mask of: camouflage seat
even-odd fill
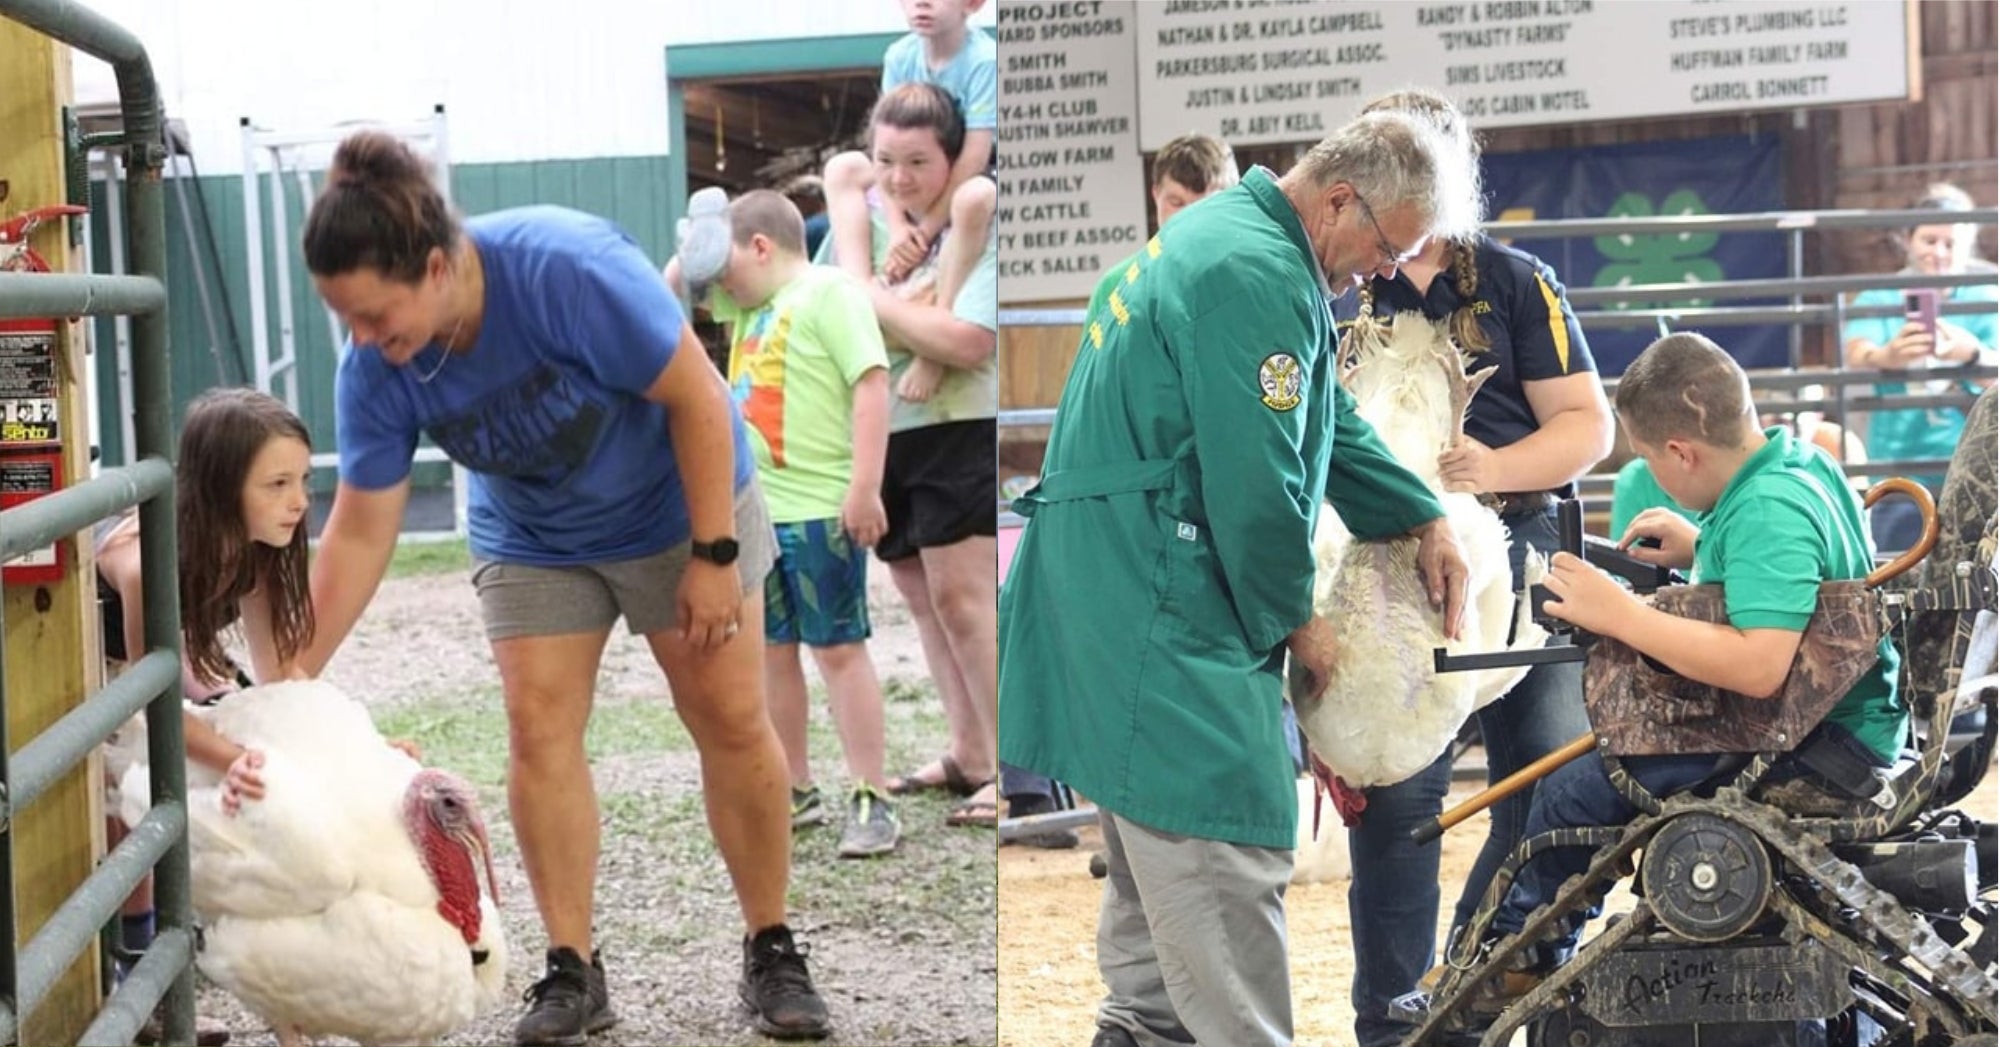
[[[1761,700],[1686,679],[1625,644],[1606,638],[1591,647],[1584,680],[1586,706],[1602,752],[1615,757],[1698,753],[1781,753],[1793,750],[1877,660],[1877,646],[1883,634],[1880,595],[1858,580],[1822,584],[1816,609],[1805,630],[1791,670],[1779,695]],[[1685,585],[1661,588],[1649,597],[1654,607],[1677,616],[1711,622],[1727,621],[1721,585]]]

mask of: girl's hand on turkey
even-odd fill
[[[1441,482],[1448,493],[1479,493],[1497,490],[1497,479],[1494,475],[1495,455],[1491,448],[1470,437],[1463,437],[1439,456],[1438,462]]]
[[[259,800],[264,796],[265,786],[259,770],[264,766],[265,756],[260,750],[245,748],[229,765],[222,784],[221,803],[225,813],[232,816],[238,813],[244,800]]]
[[[1415,530],[1420,539],[1417,557],[1418,566],[1423,576],[1432,606],[1442,610],[1443,632],[1448,639],[1459,639],[1461,630],[1462,615],[1469,569],[1447,520],[1440,516]]]
[[[1619,539],[1618,548],[1643,562],[1672,569],[1686,570],[1693,566],[1695,541],[1699,534],[1699,528],[1678,514],[1660,507],[1652,507],[1635,516]]]
[[[1569,553],[1559,551],[1551,560],[1549,575],[1543,584],[1556,599],[1544,602],[1542,610],[1546,613],[1598,635],[1613,636],[1618,634],[1616,626],[1624,614],[1640,605],[1632,595],[1609,576]]]
[[[421,764],[423,759],[423,753],[421,747],[411,739],[385,739],[386,743],[392,748],[401,752]]]

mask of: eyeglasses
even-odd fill
[[[1382,259],[1381,266],[1399,268],[1413,259],[1422,251],[1423,239],[1407,251],[1399,251],[1387,237],[1368,203],[1358,190],[1354,190],[1354,197],[1377,236],[1379,249]]]

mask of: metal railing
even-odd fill
[[[125,241],[134,276],[0,273],[0,318],[131,315],[136,452],[133,463],[0,514],[0,561],[47,544],[136,505],[139,509],[146,653],[125,672],[9,757],[4,718],[0,717],[0,969],[0,1043],[19,1044],[21,1025],[149,871],[153,874],[158,934],[79,1040],[82,1045],[128,1044],[163,998],[165,1043],[193,1043],[194,953],[180,682],[180,646],[167,311],[165,217],[161,176],[166,161],[160,99],[147,53],[134,34],[69,0],[0,0],[0,15],[113,65],[123,121],[129,220]],[[153,807],[28,942],[17,950],[15,827],[19,813],[141,707],[146,708]],[[0,708],[8,700],[0,676]]]
[[[1801,368],[1803,327],[1824,324],[1838,332],[1849,319],[1903,316],[1900,306],[1849,306],[1842,296],[1867,289],[1949,288],[1993,283],[2000,277],[1991,271],[1943,275],[1872,274],[1808,277],[1800,275],[1805,231],[1902,228],[1937,223],[1945,213],[1933,210],[1871,211],[1844,210],[1637,218],[1571,219],[1488,223],[1483,229],[1494,238],[1521,239],[1732,231],[1782,232],[1788,234],[1788,277],[1711,282],[1568,288],[1567,296],[1580,326],[1586,329],[1651,328],[1662,330],[1697,324],[1714,327],[1783,324],[1793,328],[1786,371],[1751,371],[1749,382],[1760,403],[1787,411],[1816,411],[1846,429],[1850,416],[1884,410],[1971,406],[1971,393],[1852,393],[1849,387],[1912,381],[1907,371],[1848,369],[1837,346],[1832,367]],[[1001,309],[1000,326],[1081,326],[1085,310],[1081,308]],[[1943,473],[1942,458],[1859,463],[1850,470],[1855,477]],[[1790,298],[1784,305],[1711,305],[1657,308],[1615,308],[1620,305],[1695,297],[1713,302],[1776,297]],[[1594,472],[1578,480],[1579,494],[1592,511],[1608,508],[1614,476]],[[1049,407],[999,411],[998,424],[1005,429],[1053,425],[1056,409]],[[1923,371],[1922,380],[1992,379],[1995,368],[1984,363]],[[1991,301],[1941,301],[1940,316],[1992,314],[1997,306]],[[2000,218],[2000,210],[1987,208],[1948,213],[1951,222],[1990,225]],[[1021,526],[1003,498],[998,508],[1002,526]],[[1615,391],[1617,379],[1605,380],[1607,395]],[[1827,302],[1807,302],[1819,295]]]

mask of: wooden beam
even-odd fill
[[[57,583],[4,588],[5,712],[9,746],[15,753],[99,686],[101,665],[95,621],[94,567],[87,562],[88,544],[65,538],[66,571]],[[61,111],[71,98],[70,51],[10,20],[0,19],[0,176],[10,187],[0,217],[65,201],[64,156]],[[15,819],[13,844],[16,866],[17,946],[26,942],[93,869],[102,838],[101,775],[93,758],[78,766]],[[74,1043],[100,1007],[97,950],[93,945],[64,974],[43,1003],[22,1023],[19,1043],[32,1044]],[[89,442],[81,382],[83,345],[77,325],[61,324],[57,334],[60,420],[66,481],[87,475]],[[66,223],[45,223],[30,243],[58,272],[73,268]]]
[[[686,90],[687,117],[691,129],[697,122],[711,129],[719,114],[728,138],[754,142],[759,135],[765,143],[775,148],[778,143],[801,144],[820,141],[833,136],[832,112],[821,113],[816,107],[809,110],[791,105],[783,98],[759,95],[753,85],[731,87],[709,84],[689,84]],[[856,121],[856,115],[849,113],[849,123]]]

